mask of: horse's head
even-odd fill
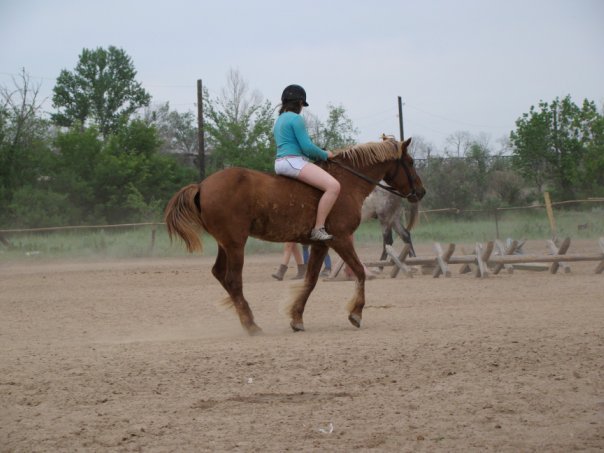
[[[394,188],[408,199],[412,203],[420,201],[424,196],[426,191],[420,178],[414,166],[414,161],[408,151],[411,140],[410,138],[403,142],[393,142],[402,147],[400,158],[396,160],[396,164],[390,168],[384,177],[384,181]]]

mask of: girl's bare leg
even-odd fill
[[[324,191],[318,205],[317,214],[315,224],[315,229],[323,227],[327,217],[339,195],[340,189],[340,184],[335,178],[315,164],[310,163],[304,166],[299,175],[298,179],[312,186],[320,189]]]
[[[303,258],[297,243],[287,243],[288,245],[291,244],[291,253],[293,256],[297,265],[299,266],[304,264]]]

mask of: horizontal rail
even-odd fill
[[[547,241],[552,254],[548,255],[526,254],[512,254],[518,243],[515,241],[505,249],[502,244],[498,244],[499,255],[492,255],[495,243],[491,240],[484,247],[477,242],[475,253],[453,256],[455,244],[450,244],[445,253],[439,243],[435,243],[436,256],[419,256],[411,257],[403,253],[396,259],[395,253],[391,245],[386,246],[386,250],[389,257],[386,261],[376,261],[363,263],[368,267],[381,267],[394,266],[393,277],[398,273],[396,267],[405,272],[410,273],[406,266],[429,266],[435,268],[432,276],[437,277],[442,274],[446,277],[450,275],[446,267],[450,264],[464,264],[461,273],[469,272],[469,264],[477,266],[475,276],[485,278],[490,272],[486,265],[493,267],[493,273],[497,274],[505,265],[511,273],[514,264],[554,263],[550,266],[550,273],[556,273],[561,266],[567,272],[571,271],[566,263],[573,262],[600,261],[594,272],[598,274],[604,272],[604,238],[600,238],[598,244],[601,252],[595,253],[565,254],[570,244],[570,238],[566,238],[558,248],[552,241]]]
[[[604,260],[604,254],[600,253],[601,254],[579,254],[549,255],[516,255],[494,256],[489,259],[489,263],[500,263],[504,264],[525,263],[541,263],[564,262],[596,261]]]

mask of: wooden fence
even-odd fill
[[[445,251],[439,243],[434,244],[435,255],[429,256],[409,256],[410,245],[405,243],[400,253],[396,253],[392,246],[387,246],[387,260],[364,263],[366,267],[383,268],[392,267],[390,277],[394,278],[401,272],[408,277],[413,277],[414,271],[411,266],[421,266],[431,270],[432,276],[436,278],[442,275],[446,277],[452,276],[448,265],[462,264],[460,273],[473,273],[476,277],[485,278],[491,273],[497,274],[504,269],[511,274],[516,269],[547,270],[554,275],[560,268],[565,272],[570,272],[569,262],[592,261],[598,262],[594,273],[601,274],[604,270],[604,238],[600,238],[598,242],[600,252],[591,253],[567,254],[572,239],[566,237],[558,247],[552,240],[546,242],[550,251],[549,255],[525,254],[520,252],[522,243],[518,241],[509,241],[507,245],[500,241],[491,241],[484,244],[476,243],[473,253],[465,253],[461,255],[454,255],[457,246],[451,242]],[[336,278],[343,266],[341,259],[331,274],[330,279]],[[551,263],[544,267],[542,263]]]

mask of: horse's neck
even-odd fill
[[[386,173],[387,163],[380,163],[358,168],[353,167],[357,172],[378,183],[382,180]],[[377,184],[372,184],[354,175],[349,174],[352,182],[351,186],[361,202],[362,203],[369,194],[373,191]],[[345,164],[351,167],[353,166],[347,163]]]
[[[369,178],[376,182],[367,193],[366,196],[368,196],[370,192],[374,189],[377,183],[384,183],[383,178],[385,177],[389,163],[385,162],[381,163],[375,164],[361,168],[359,171],[364,174]]]

